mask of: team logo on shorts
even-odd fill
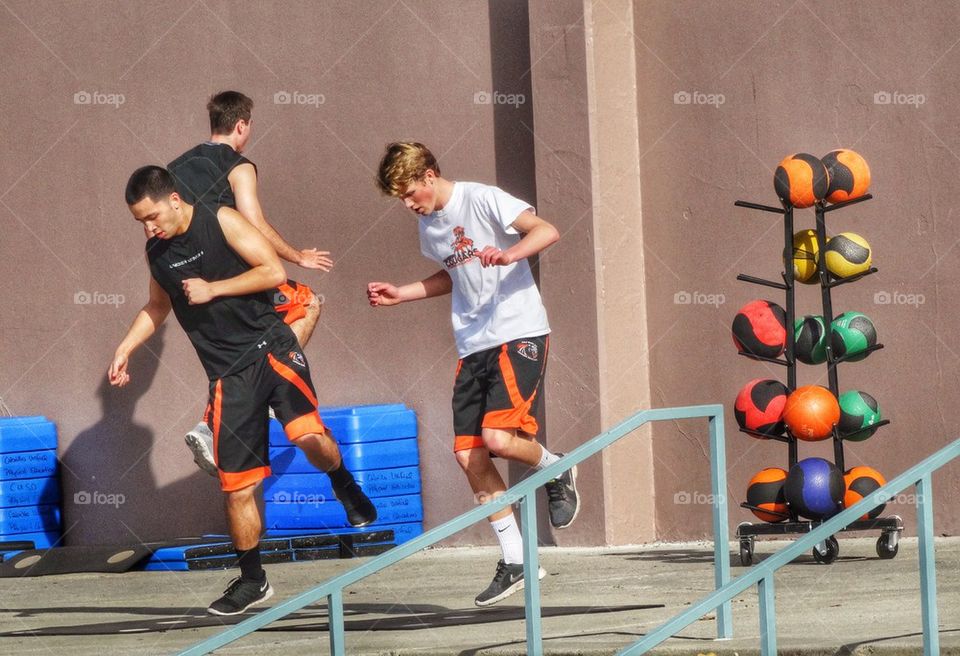
[[[538,361],[538,347],[536,343],[529,341],[523,341],[518,343],[516,349],[518,354],[525,358],[534,361]]]
[[[306,366],[304,357],[302,353],[291,351],[288,355],[289,359],[294,363],[301,367],[305,367]]]

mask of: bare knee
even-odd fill
[[[254,499],[254,495],[258,484],[253,484],[246,487],[236,490],[225,492],[227,504],[231,506],[242,506],[248,504]]]
[[[490,461],[489,454],[486,448],[479,448],[464,449],[455,452],[455,458],[462,469],[466,472],[473,472],[485,468]]]
[[[308,450],[326,445],[332,441],[332,437],[325,433],[309,433],[290,439],[296,446],[303,450]]]
[[[319,316],[322,310],[322,302],[319,296],[315,294],[311,294],[311,298],[305,307],[306,312],[308,316]]]
[[[485,446],[491,453],[499,457],[509,458],[511,455],[511,449],[515,436],[508,432],[499,430],[493,431],[484,430],[482,438]]]

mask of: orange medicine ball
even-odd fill
[[[840,419],[840,409],[837,399],[827,388],[817,385],[811,385],[798,388],[789,395],[785,404],[783,418],[791,434],[798,439],[809,441],[817,441],[825,439],[831,436],[833,427]]]

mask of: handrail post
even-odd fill
[[[536,489],[526,494],[521,501],[521,511],[524,569],[525,603],[525,610],[527,645],[527,653],[531,656],[539,656],[543,654],[541,627],[541,612],[540,597],[538,539],[536,508]]]
[[[328,617],[330,650],[331,656],[341,656],[346,654],[344,627],[343,600],[343,588],[337,588],[328,595]]]
[[[758,581],[759,615],[760,645],[761,656],[773,656],[777,654],[775,598],[774,587],[774,575],[772,571]]]
[[[924,643],[924,656],[935,656],[940,654],[934,543],[931,474],[928,470],[916,484],[920,584],[921,592],[921,607]]]
[[[720,589],[730,581],[730,566],[728,512],[726,493],[727,477],[723,415],[719,414],[709,418],[709,431],[711,455],[711,469],[713,504],[714,558],[715,589]],[[726,601],[716,610],[717,639],[730,639],[733,635],[731,601]]]

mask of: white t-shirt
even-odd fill
[[[481,267],[478,254],[485,246],[493,246],[504,251],[522,239],[517,230],[510,226],[520,214],[533,208],[528,204],[493,186],[470,182],[455,182],[451,197],[443,209],[421,217],[419,223],[421,250],[424,256],[441,264],[452,279],[452,322],[457,349],[461,358],[518,339],[550,333],[546,312],[526,258],[505,266]]]

